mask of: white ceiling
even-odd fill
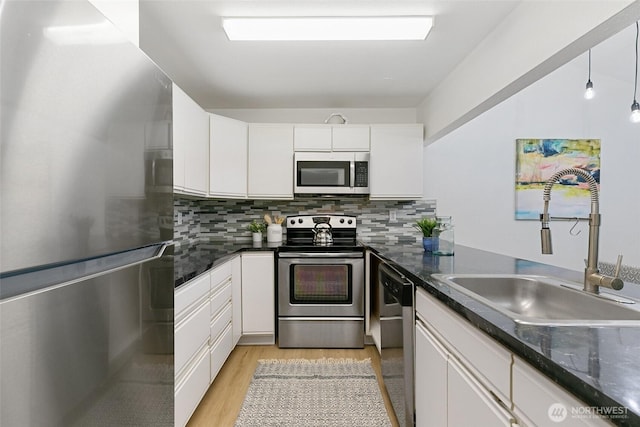
[[[174,81],[205,109],[240,108],[301,108],[416,107],[439,82],[501,21],[517,6],[520,0],[421,0],[205,0],[140,0],[140,45]],[[424,14],[436,16],[434,26],[426,41],[392,42],[229,42],[221,27],[220,16],[361,15],[391,15]]]
[[[140,0],[140,45],[174,81],[205,109],[263,108],[415,108],[444,77],[466,56],[519,4],[521,0],[207,0]],[[355,15],[401,15],[426,14],[435,16],[434,27],[425,41],[391,42],[230,42],[222,30],[220,16]],[[635,39],[635,24],[593,48],[593,72],[633,82],[632,58]],[[583,64],[579,58],[571,64]]]

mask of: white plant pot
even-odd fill
[[[258,243],[262,242],[263,239],[262,234],[261,232],[253,232],[252,235],[252,240],[254,243]]]
[[[267,242],[272,243],[277,243],[282,242],[282,226],[279,224],[270,224],[267,228]]]

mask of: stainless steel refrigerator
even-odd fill
[[[124,425],[149,426],[173,425],[174,366],[173,362],[173,267],[169,244],[173,236],[171,109],[172,101],[171,82],[163,72],[87,1],[27,1],[1,0],[0,5],[0,119],[0,250],[0,426],[21,426]]]

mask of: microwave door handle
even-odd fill
[[[351,161],[350,162],[350,188],[352,188],[353,189],[355,185],[355,161],[353,160]]]

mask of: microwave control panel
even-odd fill
[[[368,161],[355,161],[355,178],[354,187],[369,187],[368,178]]]

